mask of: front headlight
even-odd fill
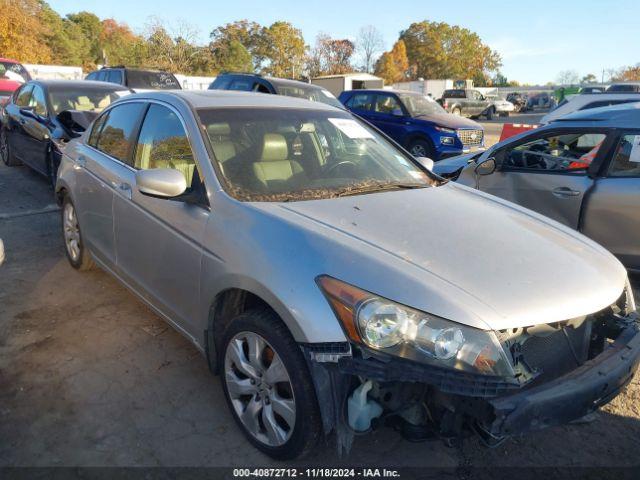
[[[504,350],[499,343],[494,332],[481,330],[463,325],[402,305],[327,276],[319,276],[317,281],[349,338],[356,343],[362,344],[376,350],[415,361],[458,370],[489,375],[513,376],[514,372]]]

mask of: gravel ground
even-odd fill
[[[8,168],[0,164],[0,237],[5,242],[6,262],[0,269],[0,466],[280,466],[250,447],[235,425],[225,403],[219,379],[211,376],[200,353],[102,270],[82,274],[71,269],[64,258],[59,217],[45,181],[24,167]],[[611,466],[640,466],[640,379],[638,375],[622,395],[596,415],[592,423],[561,427],[510,440],[494,450],[485,448],[472,438],[459,448],[448,448],[438,441],[417,444],[407,442],[392,430],[383,428],[370,435],[357,438],[350,455],[339,459],[332,444],[322,445],[304,465],[382,465],[449,468],[454,478],[467,478],[475,467],[515,466],[522,467]]]

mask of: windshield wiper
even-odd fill
[[[386,183],[382,184],[378,184],[347,187],[339,191],[334,194],[335,197],[341,197],[353,195],[357,195],[363,193],[367,193],[385,191],[393,190],[414,189],[425,188],[429,185],[424,184],[404,183]]]

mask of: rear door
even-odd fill
[[[578,228],[582,203],[587,193],[594,184],[593,171],[603,160],[612,140],[609,129],[559,129],[540,132],[510,144],[493,153],[500,167],[494,174],[478,177],[478,185],[481,190],[495,195],[531,209],[573,228]]]
[[[169,168],[181,171],[192,191],[204,189],[184,121],[176,110],[165,104],[151,103],[145,116],[129,167],[121,175],[119,179],[121,188],[114,195],[113,212],[118,271],[127,282],[168,317],[193,336],[200,334],[196,321],[199,302],[199,286],[202,255],[202,241],[209,214],[208,206],[190,203],[178,198],[170,199],[154,197],[142,194],[136,187],[136,170]]]
[[[597,179],[595,186],[590,192],[584,206],[581,227],[581,231],[615,254],[629,268],[640,271],[640,130],[626,130],[617,138],[610,152],[610,161],[602,167],[603,176]]]

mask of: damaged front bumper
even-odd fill
[[[565,423],[580,418],[612,400],[631,379],[638,367],[640,360],[640,332],[636,324],[630,324],[603,352],[569,373],[549,382],[512,394],[488,400],[492,413],[493,419],[478,419],[478,426],[485,432],[494,437],[510,436]]]
[[[449,439],[460,437],[473,430],[490,443],[504,438],[555,425],[564,424],[588,414],[613,399],[630,380],[637,369],[640,361],[640,325],[635,314],[630,318],[615,316],[615,332],[597,354],[569,372],[549,380],[541,376],[512,378],[474,374],[426,365],[347,344],[342,350],[332,347],[330,351],[317,352],[317,346],[306,346],[308,362],[315,382],[326,432],[334,430],[344,438],[346,419],[344,408],[346,400],[356,386],[370,380],[376,384],[379,395],[374,399],[383,405],[386,419],[392,416],[408,418],[399,408],[394,411],[394,401],[386,402],[387,396],[398,396],[395,405],[405,408],[411,403],[425,409],[429,424],[421,425],[434,434]],[[343,445],[351,442],[340,441]]]

